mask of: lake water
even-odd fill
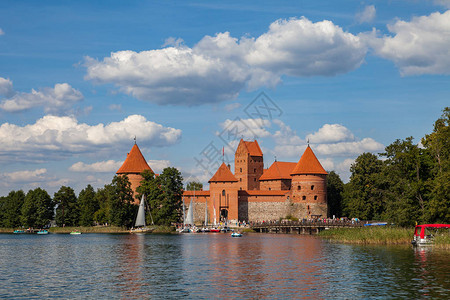
[[[201,299],[220,298],[287,299],[312,298],[352,298],[409,298],[450,298],[450,252],[436,249],[416,249],[406,246],[399,247],[347,245],[332,243],[313,236],[274,234],[248,234],[241,238],[231,238],[229,234],[146,235],[84,234],[78,236],[51,234],[45,236],[0,234],[0,298],[85,298],[94,299],[117,298],[177,299],[182,298]]]

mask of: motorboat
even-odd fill
[[[17,234],[22,234],[26,232],[23,230],[14,230],[14,232],[12,233]]]
[[[38,231],[37,234],[40,235],[44,235],[49,234],[49,231],[44,229],[42,229]]]
[[[450,224],[425,224],[421,225],[416,225],[412,242],[411,243],[415,246],[423,246],[432,245],[433,243],[434,238],[435,234],[436,234],[443,230],[450,230]]]
[[[242,237],[242,233],[238,232],[233,232],[231,235],[231,237]]]
[[[70,232],[70,235],[81,235],[82,233],[78,230],[72,230],[74,231]]]

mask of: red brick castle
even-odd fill
[[[326,177],[327,173],[322,166],[309,145],[297,163],[275,161],[268,169],[264,169],[263,154],[257,141],[245,141],[241,139],[235,154],[235,169],[233,174],[229,167],[223,162],[209,182],[210,190],[194,191],[185,191],[183,195],[186,206],[188,206],[192,198],[194,203],[194,217],[195,223],[203,223],[205,218],[205,205],[209,223],[213,223],[215,216],[216,222],[223,221],[233,222],[240,221],[252,221],[275,220],[289,216],[299,218],[327,217],[328,213]],[[135,144],[117,174],[128,174],[134,191],[141,180],[139,173],[146,169],[150,169],[136,144]]]

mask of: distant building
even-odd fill
[[[140,182],[144,179],[141,174],[144,170],[148,170],[153,171],[147,163],[139,148],[135,142],[130,152],[127,155],[126,159],[122,165],[116,173],[118,175],[127,175],[131,184],[131,188],[133,191],[133,198],[136,192],[136,188],[140,186]],[[135,199],[135,204],[139,204],[139,200]]]
[[[209,181],[210,185],[210,191],[185,191],[183,195],[186,206],[194,199],[194,217],[195,223],[203,223],[205,218],[205,204],[209,223],[213,223],[215,218],[216,222],[223,221],[233,222],[242,221],[252,221],[275,220],[289,216],[299,218],[312,218],[327,217],[328,213],[326,177],[327,173],[322,166],[309,145],[297,163],[275,161],[268,169],[264,169],[263,154],[257,141],[245,141],[241,139],[235,154],[235,173],[231,172],[230,167],[223,163]]]

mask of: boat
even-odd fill
[[[434,237],[436,233],[437,235],[440,231],[444,230],[448,233],[450,230],[450,224],[424,224],[422,225],[416,225],[414,233],[412,242],[411,243],[415,246],[423,246],[432,245],[433,243]]]
[[[72,230],[74,231],[70,232],[70,235],[81,235],[82,233],[78,230]]]
[[[143,195],[141,199],[137,215],[135,222],[135,227],[130,230],[130,233],[151,233],[154,229],[155,228],[147,227],[146,224],[146,218],[145,211],[146,213],[145,206],[145,196]]]
[[[23,230],[14,230],[14,232],[12,233],[17,234],[22,234],[26,232]]]
[[[190,199],[190,204],[187,212],[187,216],[185,218],[186,213],[185,212],[184,197],[183,200],[183,227],[178,230],[179,233],[195,233],[199,231],[197,227],[195,226],[194,221],[194,202],[193,198],[195,198],[195,189],[194,192],[194,197]]]
[[[242,237],[242,233],[238,232],[233,232],[231,235],[231,237]]]
[[[38,231],[37,234],[40,235],[44,235],[49,234],[49,231],[44,229],[42,229]]]

